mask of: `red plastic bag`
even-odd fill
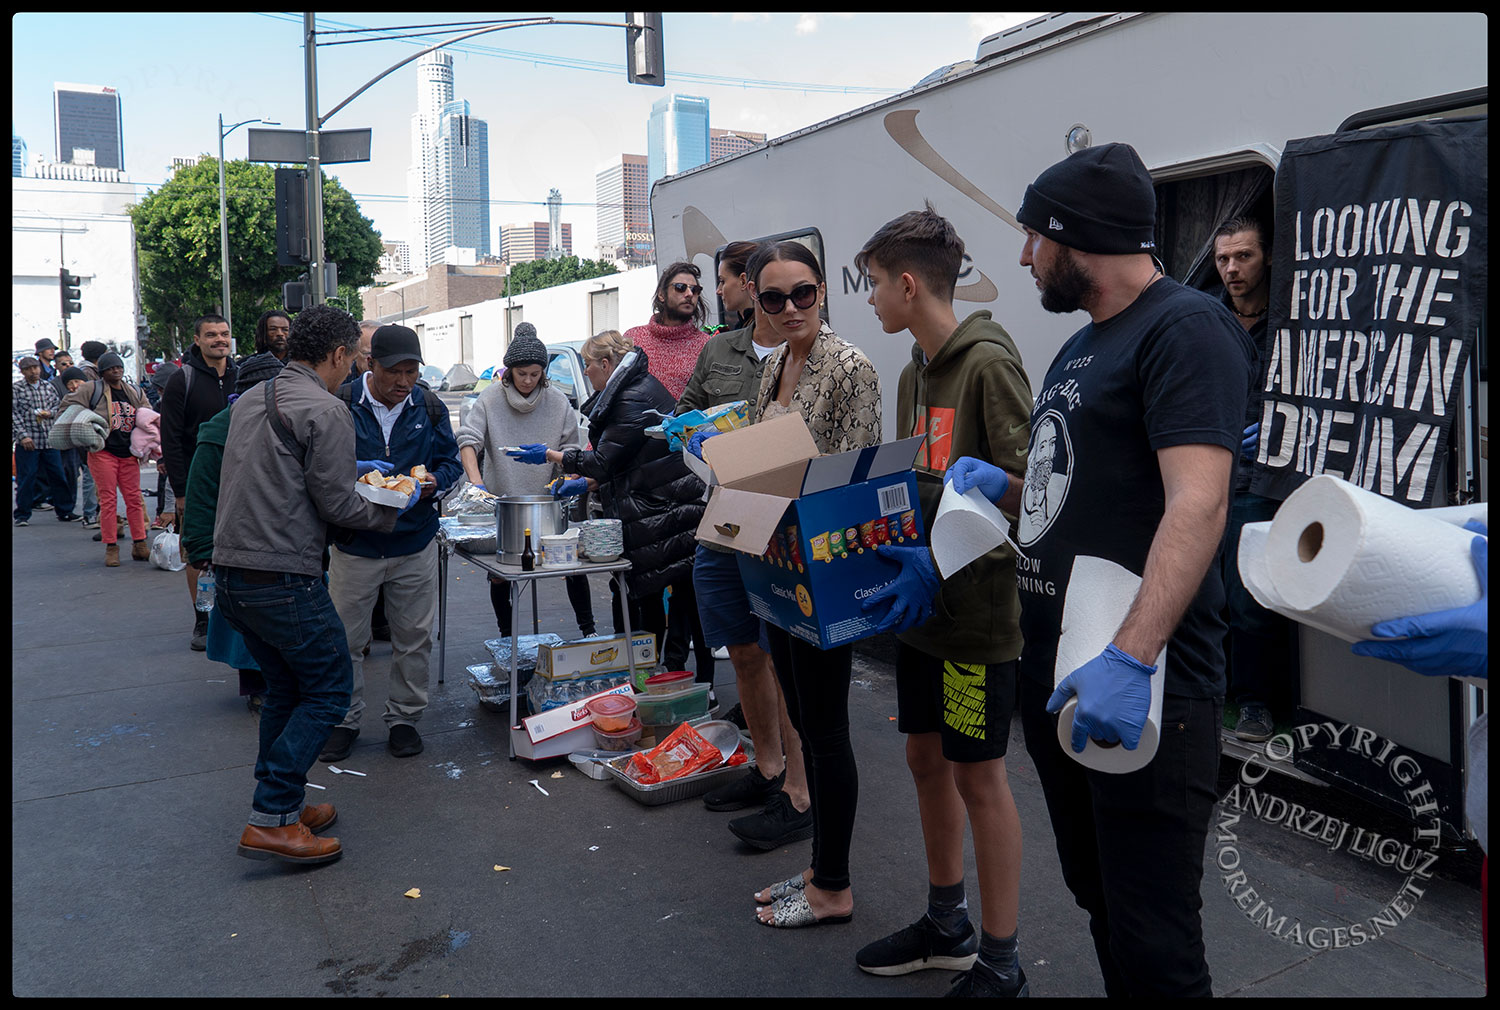
[[[633,754],[624,773],[634,781],[646,785],[683,777],[713,768],[722,762],[722,756],[718,749],[706,740],[690,726],[684,722],[652,750]]]

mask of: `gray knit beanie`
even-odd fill
[[[539,365],[545,368],[550,360],[545,345],[536,337],[534,327],[530,333],[522,333],[522,328],[530,325],[522,322],[504,354],[503,363],[507,369],[532,365]]]

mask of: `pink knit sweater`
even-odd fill
[[[709,334],[702,332],[692,322],[676,327],[666,327],[653,322],[629,329],[624,335],[646,353],[650,373],[658,379],[675,399],[680,399],[695,368],[700,352],[710,338]]]

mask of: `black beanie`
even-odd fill
[[[235,393],[243,394],[260,382],[272,378],[282,370],[285,365],[270,352],[264,352],[250,357],[240,364],[236,373]]]
[[[1156,198],[1150,175],[1135,150],[1127,144],[1114,143],[1078,151],[1044,171],[1027,190],[1015,216],[1020,223],[1056,242],[1087,253],[1117,255],[1154,252]]]
[[[539,365],[545,368],[549,362],[549,356],[546,346],[534,335],[523,333],[518,326],[517,332],[508,346],[503,358],[503,363],[506,369],[531,365]]]
[[[66,369],[61,372],[59,378],[65,383],[73,379],[77,379],[81,381],[88,381],[88,375],[80,368],[74,366]]]

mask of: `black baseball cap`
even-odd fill
[[[421,352],[419,336],[411,328],[396,324],[387,324],[376,329],[371,339],[371,359],[386,367],[390,367],[407,360],[423,361]]]

